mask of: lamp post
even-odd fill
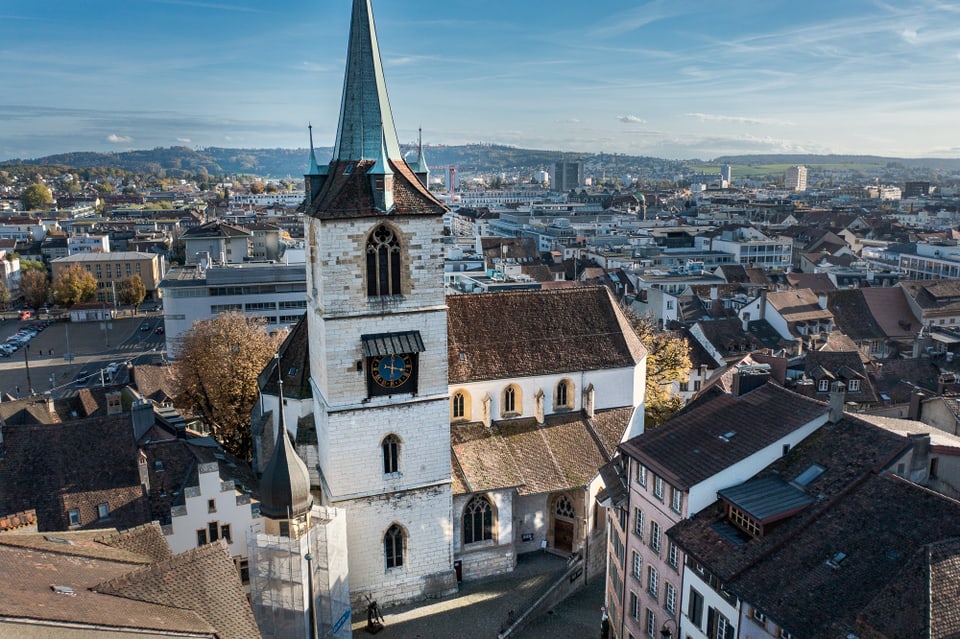
[[[672,618],[668,618],[663,624],[661,628],[660,635],[664,639],[672,639],[673,635],[669,629],[667,624],[673,623],[679,636],[679,629],[676,620]]]
[[[30,375],[29,362],[29,342],[24,347],[24,353],[26,372],[27,387],[28,391],[31,396],[34,394]]]

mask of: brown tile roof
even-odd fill
[[[453,468],[454,479],[462,483],[462,494],[522,486],[524,481],[519,468],[498,428],[488,428],[481,423],[471,423],[451,426],[451,444],[454,463]],[[459,494],[455,485],[455,494]]]
[[[716,396],[690,410],[681,412],[659,426],[621,444],[621,449],[676,486],[686,490],[773,443],[802,426],[826,414],[827,405],[804,397],[771,383],[738,397],[727,394]],[[732,437],[720,439],[730,433],[736,433]]]
[[[832,291],[836,291],[836,287],[827,274],[819,273],[788,273],[785,278],[792,288],[799,289],[810,289],[816,293]]]
[[[797,636],[844,639],[855,628],[859,612],[870,608],[872,602],[899,574],[922,546],[960,536],[960,504],[891,475],[872,475],[828,507],[816,520],[727,586]],[[960,606],[960,599],[955,588],[944,603],[955,610]],[[836,570],[825,562],[841,552],[846,555]],[[926,636],[911,634],[891,634],[891,638]]]
[[[804,372],[810,379],[819,380],[823,375],[815,372],[818,367],[829,373],[832,378],[845,381],[854,378],[861,380],[860,390],[856,392],[847,391],[848,401],[855,401],[859,403],[874,403],[878,401],[877,395],[864,367],[859,351],[836,352],[824,351],[806,351],[803,360]]]
[[[872,287],[860,289],[865,301],[877,323],[888,338],[895,339],[912,338],[919,329],[920,323],[909,306],[904,289],[896,286],[892,287]]]
[[[873,340],[885,338],[885,333],[883,329],[874,317],[863,295],[864,289],[845,289],[832,292],[828,294],[828,308],[833,314],[838,327],[854,340]]]
[[[875,376],[875,382],[877,391],[888,396],[892,403],[908,403],[913,392],[919,388],[925,391],[928,397],[937,394],[940,370],[929,358],[912,358],[910,359],[894,359],[883,362]]]
[[[66,530],[69,525],[67,510],[79,509],[82,527],[132,527],[149,521],[149,513],[138,470],[138,453],[132,437],[132,427],[128,415],[115,417],[75,420],[61,424],[31,425],[5,425],[3,431],[6,453],[0,461],[0,512],[14,512],[31,508],[37,509],[39,530]],[[97,506],[107,502],[110,514],[108,520],[98,521]]]
[[[819,307],[819,297],[811,289],[798,289],[789,291],[773,292],[767,294],[767,303],[778,312],[788,323],[815,320],[832,320],[834,315],[828,310]]]
[[[906,564],[878,595],[859,614],[857,621],[860,629],[857,633],[862,639],[893,639],[901,637],[929,637],[935,639],[949,639],[960,635],[960,606],[957,601],[960,590],[960,538],[927,545],[915,552],[907,559]]]
[[[257,639],[261,636],[246,598],[240,578],[225,542],[220,541],[191,550],[154,565],[104,581],[95,587],[95,591],[136,601],[150,602],[168,608],[193,611],[216,628],[219,639]]]
[[[371,187],[367,172],[375,165],[374,161],[366,160],[358,162],[332,162],[324,185],[317,197],[307,208],[306,214],[322,219],[341,219],[365,217],[378,217],[386,214],[375,210]],[[398,163],[391,160],[390,165],[394,173],[394,208],[389,215],[426,215],[441,216],[447,209],[423,185],[404,162]],[[355,167],[347,173],[348,165]]]
[[[129,551],[148,558],[153,562],[163,561],[173,557],[173,553],[158,523],[156,521],[123,531],[111,532],[95,538],[96,541],[110,547]]]
[[[629,422],[633,409],[629,407],[597,412],[592,421],[579,413],[546,417],[544,425],[538,425],[533,418],[496,422],[490,428],[478,423],[453,425],[451,431],[454,489],[455,494],[514,488],[522,495],[546,493],[585,486],[595,477],[600,467],[610,459]]]
[[[134,365],[131,372],[131,383],[143,397],[158,403],[162,403],[172,400],[176,395],[176,384],[173,374],[173,368],[169,366],[157,365]]]
[[[603,287],[580,288],[448,296],[448,367],[450,384],[554,373],[633,367],[645,356],[646,351],[607,289]]]
[[[90,589],[95,585],[130,570],[131,565],[103,558],[95,558],[79,552],[76,545],[60,544],[60,552],[47,551],[13,546],[7,542],[20,535],[0,535],[0,578],[0,615],[14,620],[38,620],[112,628],[128,628],[180,633],[196,633],[202,636],[212,636],[216,629],[193,611],[105,595]],[[66,586],[72,588],[73,595],[58,594],[50,586]]]
[[[916,301],[917,305],[924,311],[926,315],[953,314],[960,312],[960,280],[917,280],[911,281],[901,280],[898,285]]]

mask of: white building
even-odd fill
[[[109,236],[105,235],[100,236],[84,234],[82,235],[72,236],[67,238],[68,255],[75,255],[81,253],[106,253],[110,252],[110,245]]]
[[[280,264],[248,263],[203,269],[199,265],[195,267],[179,267],[169,270],[158,288],[164,301],[165,338],[168,357],[175,359],[181,336],[197,321],[209,319],[223,312],[234,311],[265,318],[268,328],[286,328],[297,323],[307,307],[305,274],[302,264],[286,265]]]

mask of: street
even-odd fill
[[[33,392],[39,394],[51,392],[55,398],[68,396],[85,386],[125,382],[127,373],[125,362],[137,364],[160,360],[165,347],[164,335],[156,333],[157,326],[163,326],[162,314],[144,312],[134,318],[119,319],[108,322],[106,327],[100,322],[78,323],[60,321],[51,324],[30,341],[27,348],[22,348],[8,357],[0,357],[0,392],[23,397]],[[37,322],[28,320],[6,319],[0,321],[0,343],[15,334],[19,329]]]

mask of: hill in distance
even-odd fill
[[[784,167],[798,164],[826,170],[858,170],[876,172],[897,168],[912,172],[951,173],[960,172],[960,159],[910,159],[847,155],[752,155],[719,157],[710,161],[692,160],[676,160],[602,153],[597,154],[525,149],[499,145],[475,144],[458,146],[427,146],[423,152],[433,173],[441,173],[451,166],[457,167],[461,174],[531,173],[540,170],[550,171],[555,163],[563,159],[584,160],[588,174],[651,176],[664,176],[697,173],[718,173],[720,167],[729,163],[734,169],[734,174],[741,177],[782,174]],[[17,165],[56,166],[77,168],[109,168],[144,174],[165,174],[170,177],[251,175],[269,178],[301,178],[308,166],[308,149],[246,149],[211,147],[193,148],[178,146],[112,153],[75,152],[28,160],[14,160],[2,163],[0,167]],[[322,163],[328,161],[332,153],[332,147],[317,147],[317,158]],[[408,157],[416,158],[416,148],[407,149]]]

